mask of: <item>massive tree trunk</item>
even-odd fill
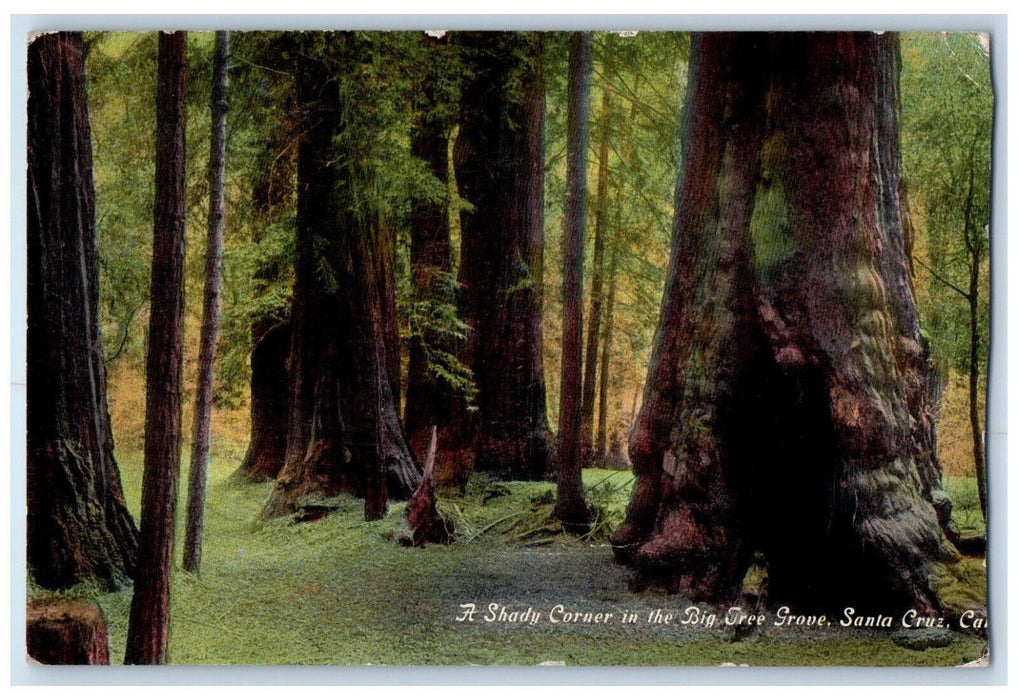
[[[428,311],[441,306],[453,308],[456,303],[452,269],[448,200],[449,170],[448,146],[452,120],[446,116],[447,106],[441,102],[439,76],[429,70],[422,88],[425,100],[418,108],[411,134],[411,153],[425,163],[432,176],[445,187],[446,195],[440,198],[420,197],[414,201],[411,219],[411,242],[410,261],[415,299]],[[439,354],[453,355],[456,351],[452,337],[435,332],[426,319],[416,318],[411,323],[421,322],[423,327],[413,328],[411,333],[404,423],[410,447],[418,459],[428,450],[433,426],[438,429],[434,470],[437,482],[453,480],[464,455],[456,451],[463,439],[457,432],[463,428],[453,420],[454,409],[461,419],[465,417],[465,397],[434,370],[443,363]],[[441,40],[429,40],[433,70],[442,70],[436,64],[447,55],[439,49]]]
[[[542,41],[540,34],[523,32],[467,32],[458,35],[472,72],[462,92],[463,120],[454,149],[455,168],[461,196],[473,206],[461,214],[461,315],[471,329],[461,358],[473,372],[477,390],[477,416],[472,418],[476,469],[512,479],[541,479],[548,473],[550,444],[543,365],[542,277],[543,273],[544,85],[541,69]]]
[[[574,32],[570,41],[567,122],[567,197],[563,227],[564,237],[562,301],[563,307],[562,376],[560,397],[557,499],[554,514],[567,530],[582,532],[588,528],[591,514],[583,496],[582,485],[583,456],[581,450],[582,339],[583,335],[582,310],[583,244],[586,220],[587,125],[589,118],[589,87],[591,62],[590,51],[591,35],[587,32]]]
[[[229,33],[225,31],[216,32],[211,103],[212,121],[212,137],[210,141],[209,182],[209,215],[207,239],[203,317],[200,341],[198,382],[193,423],[189,491],[183,561],[184,571],[197,572],[200,566],[206,485],[211,434],[211,417],[213,401],[215,355],[219,332],[219,311],[222,277],[221,264],[225,219],[224,196],[225,173],[227,93],[227,68],[229,52]]]
[[[930,501],[939,479],[933,449],[928,354],[921,345],[911,280],[898,147],[897,103],[898,41],[896,34],[699,34],[694,39],[687,103],[682,174],[678,188],[672,253],[659,328],[642,407],[629,447],[638,479],[626,520],[613,539],[619,556],[635,565],[643,577],[697,600],[735,600],[753,552],[763,552],[768,563],[771,597],[809,607],[936,608],[940,605],[929,579],[931,563],[952,556]]]
[[[91,578],[112,589],[134,574],[138,534],[126,506],[114,456],[106,393],[106,381],[98,323],[98,278],[95,247],[94,192],[83,44],[80,33],[53,33],[34,38],[28,48],[28,164],[27,277],[28,326],[27,333],[27,564],[36,583],[47,588],[62,589]]]
[[[154,234],[150,299],[150,319],[146,368],[146,399],[144,467],[138,570],[132,599],[125,659],[126,664],[166,664],[169,615],[169,596],[180,460],[181,417],[182,327],[184,288],[185,205],[185,90],[186,32],[159,33]]]
[[[349,189],[359,174],[340,170],[353,159],[343,159],[333,143],[354,111],[341,103],[338,80],[356,75],[356,48],[353,34],[331,34],[329,48],[324,51],[316,35],[309,34],[296,62],[297,104],[305,121],[299,150],[297,221],[297,263],[291,319],[291,341],[289,363],[289,415],[285,461],[263,515],[276,518],[316,500],[347,491],[365,499],[365,514],[368,519],[383,517],[390,496],[408,499],[421,480],[402,433],[391,377],[383,293],[393,283],[382,263],[391,252],[383,249],[383,244],[393,245],[370,215],[356,212]],[[348,70],[331,69],[322,56],[341,62]]]
[[[284,310],[259,312],[251,321],[250,438],[246,454],[237,472],[239,477],[257,482],[276,478],[284,464],[288,418],[288,382],[287,363],[290,346],[290,326]],[[258,96],[278,110],[278,117],[260,154],[258,174],[252,186],[252,201],[256,223],[252,244],[262,245],[264,235],[283,212],[294,206],[294,186],[297,158],[292,147],[298,127],[293,116],[292,80],[288,80],[282,95],[268,90]],[[265,55],[258,56],[258,61],[267,60],[281,70],[288,66],[281,57],[292,53],[292,35],[282,32],[270,43]],[[279,256],[263,261],[253,276],[260,287],[259,293],[284,276]]]

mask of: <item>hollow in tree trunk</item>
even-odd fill
[[[277,478],[285,459],[288,412],[288,382],[287,363],[290,347],[290,323],[276,321],[267,317],[255,322],[253,326],[254,345],[251,355],[251,437],[245,457],[239,470],[241,476],[252,481],[258,482]]]
[[[46,588],[62,589],[91,578],[112,589],[134,576],[138,533],[127,509],[114,456],[106,393],[106,379],[100,340],[91,147],[82,36],[78,33],[53,33],[37,37],[29,43],[27,67],[29,86],[28,110],[27,331],[27,565],[36,583]]]
[[[170,584],[180,459],[181,415],[182,327],[184,286],[185,204],[185,90],[186,32],[163,33],[159,35],[155,193],[155,211],[146,382],[144,467],[138,569],[131,606],[124,664],[165,664],[168,638]]]
[[[930,498],[940,479],[934,453],[929,353],[921,345],[909,264],[910,242],[904,217],[897,121],[898,37],[868,33],[700,34],[694,37],[672,251],[661,317],[642,407],[629,444],[637,480],[626,521],[612,538],[618,555],[635,566],[642,578],[697,600],[734,601],[754,551],[767,557],[771,598],[805,607],[933,610],[941,606],[929,578],[932,563],[952,556]]]
[[[475,450],[474,469],[515,479],[544,479],[550,466],[550,443],[543,369],[543,320],[542,316],[544,153],[544,83],[541,69],[542,37],[531,32],[466,32],[457,34],[472,72],[462,95],[463,118],[454,148],[455,170],[461,196],[473,206],[461,214],[460,310],[463,320],[470,328],[461,361],[472,369],[477,390],[477,415],[469,419]]]

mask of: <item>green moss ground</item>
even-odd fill
[[[225,449],[212,462],[202,572],[197,579],[175,570],[172,592],[170,659],[173,664],[448,664],[535,664],[547,661],[595,665],[717,665],[725,662],[754,665],[860,665],[930,666],[959,664],[980,657],[984,640],[952,633],[937,647],[918,652],[894,643],[886,631],[788,631],[771,629],[734,641],[724,630],[645,624],[643,619],[656,608],[679,613],[687,603],[659,593],[629,591],[629,571],[613,563],[606,536],[623,515],[632,475],[593,469],[584,474],[589,496],[599,507],[600,519],[589,537],[578,540],[562,533],[550,518],[554,492],[552,483],[492,483],[476,477],[463,491],[443,494],[441,509],[456,522],[459,538],[452,546],[409,549],[397,545],[403,506],[395,503],[383,521],[364,523],[361,502],[351,498],[334,499],[335,513],[317,522],[295,523],[287,517],[263,524],[256,519],[272,485],[239,483],[230,477],[241,455]],[[537,625],[455,622],[460,605],[469,601],[483,607],[494,601],[520,611],[530,606],[545,612],[556,603],[587,612],[636,612],[641,622],[630,625],[554,625],[544,619]],[[113,660],[123,659],[131,590],[104,593],[83,585],[72,592],[96,600],[109,620]],[[141,454],[120,453],[119,458],[130,508],[137,515],[141,486]],[[976,600],[986,588],[980,566],[966,569],[975,577],[957,584]],[[185,499],[182,479],[181,512]]]

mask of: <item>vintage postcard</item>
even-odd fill
[[[991,33],[968,31],[367,31],[170,31],[46,31],[27,38],[27,402],[26,653],[38,664],[513,666],[721,666],[982,667],[990,664],[987,523],[987,383],[992,386],[990,288],[994,92]]]

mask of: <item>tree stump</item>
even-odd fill
[[[408,502],[404,517],[404,526],[408,532],[399,541],[405,546],[423,546],[428,543],[448,544],[452,539],[454,528],[453,524],[442,517],[436,507],[434,468],[437,446],[437,428],[433,426],[422,482]]]
[[[61,598],[30,599],[27,606],[26,619],[28,655],[37,662],[49,665],[109,665],[109,636],[105,619],[97,607],[81,599]]]

